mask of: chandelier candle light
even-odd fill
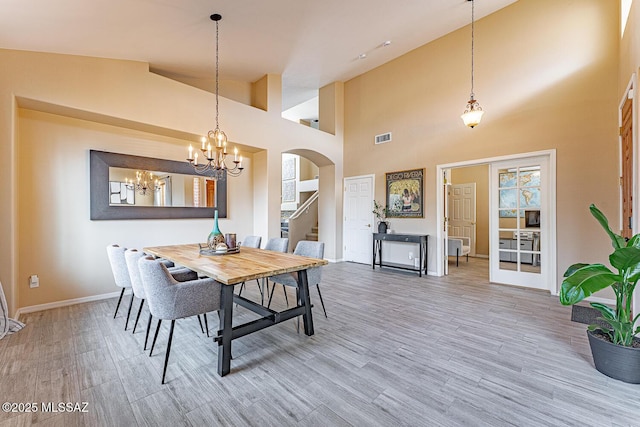
[[[127,188],[136,191],[138,191],[140,195],[146,195],[147,191],[152,183],[153,190],[159,189],[158,180],[154,178],[153,173],[146,171],[136,171],[136,180],[126,178],[125,181]]]
[[[469,0],[472,4],[471,38],[471,88],[470,99],[468,102],[465,110],[461,117],[465,125],[471,128],[473,128],[479,124],[484,113],[479,103],[475,98],[474,89],[474,16],[474,12],[475,0]]]
[[[219,36],[219,22],[222,18],[220,14],[213,14],[209,18],[216,22],[216,66],[215,79],[216,119],[216,126],[214,130],[210,130],[206,137],[202,136],[200,150],[204,157],[203,164],[198,164],[198,153],[194,151],[193,146],[188,146],[189,153],[188,160],[198,174],[205,175],[215,180],[219,180],[224,179],[227,174],[234,176],[239,176],[244,168],[242,165],[242,156],[238,156],[238,149],[234,147],[234,152],[233,167],[229,168],[226,163],[227,154],[227,135],[219,127],[219,50],[218,46]]]

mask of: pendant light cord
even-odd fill
[[[216,94],[216,130],[219,129],[219,102],[218,98],[219,90],[219,22],[220,21],[216,20],[216,58],[215,56],[216,64],[216,72],[215,76],[216,90],[215,88]]]
[[[475,21],[474,16],[474,12],[475,0],[471,0],[472,4],[472,8],[471,37],[471,92],[470,96],[473,101],[474,98],[474,23]]]

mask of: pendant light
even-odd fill
[[[474,12],[475,0],[467,0],[472,2],[471,38],[471,88],[470,99],[468,102],[465,110],[461,117],[465,125],[471,128],[473,128],[479,124],[484,113],[479,103],[475,98],[474,89],[474,23],[475,19]]]
[[[220,180],[225,179],[226,175],[236,176],[240,175],[243,169],[242,162],[242,156],[238,156],[238,150],[234,147],[234,154],[233,167],[229,168],[226,163],[227,151],[227,135],[219,128],[219,22],[223,17],[219,14],[213,14],[209,18],[216,23],[215,89],[216,111],[215,121],[216,125],[214,130],[210,130],[206,137],[201,137],[201,149],[204,159],[204,164],[198,164],[198,153],[194,151],[193,147],[189,145],[189,157],[187,159],[197,173],[204,175],[215,180]]]

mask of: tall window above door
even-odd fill
[[[621,38],[623,37],[630,12],[632,6],[633,0],[621,0],[621,9],[620,7],[621,15],[621,20],[620,24],[621,32]]]

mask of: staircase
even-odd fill
[[[306,233],[306,240],[313,241],[318,241],[318,227],[317,225],[313,227],[312,226],[312,230],[310,233]]]
[[[288,217],[287,228],[286,232],[289,239],[289,248],[294,249],[300,240],[318,240],[318,192],[316,191],[313,195],[306,200],[292,215]]]

